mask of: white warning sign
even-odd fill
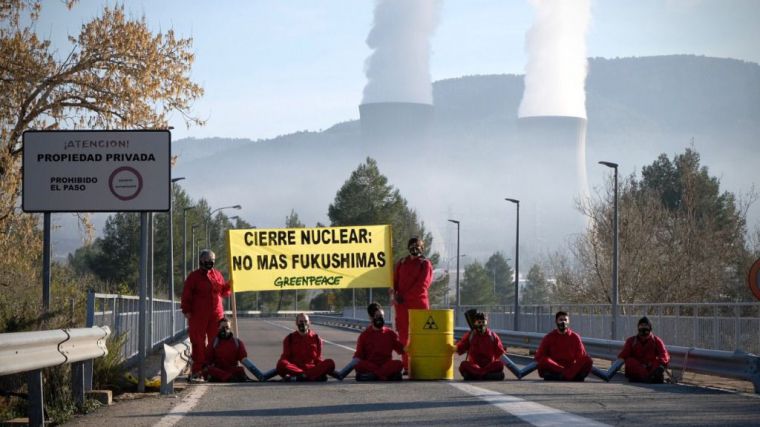
[[[25,212],[97,212],[148,211],[165,211],[169,209],[171,138],[170,131],[63,131],[26,131],[23,136],[23,182],[22,205]]]

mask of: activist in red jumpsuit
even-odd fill
[[[566,312],[560,311],[555,314],[557,329],[547,334],[542,340],[534,358],[537,362],[539,375],[546,380],[584,381],[585,377],[589,374],[592,368],[593,361],[587,354],[580,336],[568,328],[570,318]]]
[[[246,349],[244,343],[237,338],[233,336],[228,319],[224,318],[219,321],[219,327],[217,335],[209,345],[206,350],[205,358],[207,378],[211,381],[225,382],[234,381],[246,381],[247,377],[242,366],[238,366],[238,362],[243,361],[247,356]]]
[[[188,321],[188,333],[192,348],[192,355],[193,361],[191,371],[191,380],[201,380],[200,374],[204,364],[204,355],[207,343],[212,341],[217,333],[218,323],[223,317],[222,297],[228,297],[231,292],[231,282],[225,282],[224,278],[219,270],[214,269],[215,255],[213,251],[206,249],[200,252],[199,260],[200,268],[190,273],[185,281],[181,302],[181,308]]]
[[[468,353],[467,359],[461,362],[459,370],[465,380],[504,380],[504,364],[500,358],[506,351],[498,335],[488,328],[484,312],[479,312],[474,315],[473,329],[467,332],[456,344],[456,354]]]
[[[397,262],[394,273],[394,285],[390,292],[393,301],[395,305],[395,328],[404,347],[409,346],[409,309],[429,309],[428,291],[432,280],[432,263],[424,257],[424,241],[417,237],[412,237],[408,242],[408,248],[410,255]],[[404,373],[408,372],[409,367],[408,356],[405,352],[402,357]]]
[[[662,340],[651,332],[652,326],[648,318],[645,316],[638,321],[638,335],[630,337],[626,340],[623,350],[619,353],[618,358],[623,359],[625,363],[625,374],[631,382],[663,383],[664,379],[664,372],[670,360],[669,353]]]
[[[335,364],[332,359],[322,359],[322,341],[318,335],[310,329],[310,320],[308,315],[302,313],[297,315],[296,320],[297,331],[290,334],[283,340],[283,352],[277,364],[277,373],[286,381],[293,379],[300,381],[325,381],[328,374],[334,374]]]
[[[354,356],[357,381],[378,380],[401,380],[403,365],[401,361],[392,359],[393,350],[400,354],[405,354],[405,349],[396,332],[384,325],[384,311],[380,308],[375,308],[373,313],[372,324],[361,333],[357,341],[356,351]]]

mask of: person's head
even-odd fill
[[[310,320],[308,315],[304,313],[299,313],[296,317],[296,324],[298,332],[303,335],[309,332],[310,326]]]
[[[223,339],[227,339],[227,338],[231,337],[232,334],[229,319],[225,318],[223,318],[219,320],[218,325],[218,336]]]
[[[200,267],[206,270],[210,270],[214,267],[215,259],[215,253],[209,249],[202,249],[199,255],[199,263]]]
[[[379,306],[372,316],[371,320],[372,324],[373,327],[377,329],[382,329],[385,323],[384,320],[384,310],[380,307]]]
[[[569,316],[567,312],[562,311],[558,311],[555,315],[555,321],[557,328],[561,333],[565,333],[565,332],[569,326]]]
[[[424,253],[424,241],[416,236],[409,239],[408,244],[408,248],[410,255],[416,257],[421,257]]]
[[[485,313],[481,312],[478,312],[473,315],[473,329],[480,333],[485,333],[487,326],[487,319]]]
[[[645,316],[638,320],[638,332],[640,336],[645,337],[649,336],[651,332],[652,328],[651,321],[650,323],[649,319]]]
[[[379,303],[375,302],[373,302],[368,305],[367,310],[370,320],[373,319],[376,311],[382,309],[382,307]]]

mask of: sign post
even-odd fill
[[[23,177],[22,208],[24,212],[44,212],[43,283],[43,306],[47,311],[50,300],[50,213],[55,212],[141,212],[140,297],[140,320],[139,337],[140,347],[139,388],[144,388],[146,339],[145,321],[146,275],[146,240],[148,212],[168,211],[170,207],[170,193],[171,133],[167,130],[110,131],[106,130],[78,131],[61,130],[53,131],[38,131],[30,130],[23,133]]]

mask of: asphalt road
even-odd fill
[[[398,383],[356,383],[352,375],[342,382],[331,379],[325,383],[257,383],[192,385],[174,397],[150,397],[116,404],[75,420],[69,424],[79,426],[128,425],[132,426],[173,425],[206,426],[216,424],[235,426],[262,425],[312,426],[317,425],[499,425],[576,426],[601,425],[640,426],[663,425],[699,426],[706,425],[735,426],[760,426],[760,396],[691,386],[628,384],[621,375],[608,384],[590,376],[584,383],[544,382],[534,373],[518,382],[507,372],[507,380],[498,382],[463,382],[458,374],[454,381],[405,381]],[[250,358],[262,371],[274,367],[281,351],[282,339],[294,326],[294,321],[240,319],[240,337],[246,344]],[[324,357],[333,358],[339,368],[344,366],[351,358],[358,333],[315,325],[314,329],[325,341],[323,348]]]

